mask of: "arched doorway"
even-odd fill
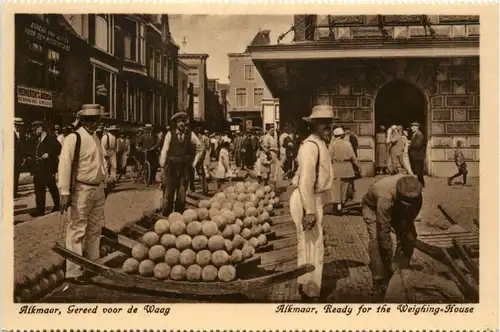
[[[409,128],[412,122],[418,122],[420,125],[420,129],[425,136],[427,141],[428,137],[427,126],[427,101],[423,92],[416,86],[404,80],[395,80],[382,86],[377,95],[375,101],[375,118],[376,132],[378,132],[381,125],[387,128],[393,125],[400,125],[407,130],[410,140],[412,134]],[[427,173],[428,167],[427,162],[425,162],[426,169],[424,173]]]
[[[411,122],[416,122],[420,123],[422,132],[426,134],[427,121],[426,110],[426,99],[422,92],[419,88],[412,84],[402,80],[395,80],[381,87],[377,95],[375,101],[375,123],[377,130],[382,125],[387,128],[393,125],[402,125],[404,129],[408,129]]]

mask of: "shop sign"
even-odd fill
[[[238,125],[231,125],[230,128],[231,131],[238,131],[240,130],[240,126]]]
[[[35,88],[33,88],[17,85],[17,99],[18,103],[31,105],[44,107],[51,108],[53,107],[52,100],[52,94],[51,92]]]
[[[39,23],[35,22],[31,22],[29,26],[25,27],[25,34],[30,37],[38,40],[47,44],[58,48],[66,51],[70,51],[70,46],[69,39],[65,36],[57,34],[53,31]]]

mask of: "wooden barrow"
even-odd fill
[[[124,260],[131,256],[132,247],[138,242],[134,238],[138,238],[151,229],[157,219],[167,218],[159,214],[153,213],[137,223],[126,225],[124,232],[127,236],[115,232],[105,227],[102,230],[101,243],[113,249],[112,253],[96,262],[91,261],[59,245],[54,246],[53,251],[65,258],[98,275],[93,278],[94,283],[106,286],[111,285],[117,287],[124,288],[128,291],[133,292],[149,291],[159,295],[177,294],[207,296],[242,295],[253,298],[266,294],[267,288],[273,285],[291,280],[314,270],[313,265],[303,265],[290,270],[271,274],[267,269],[269,264],[262,266],[260,256],[255,256],[235,266],[237,279],[231,282],[198,282],[163,280],[135,275],[129,275],[120,270]],[[264,252],[273,250],[273,244],[266,245],[255,252]],[[265,235],[272,239],[275,235],[274,231]]]

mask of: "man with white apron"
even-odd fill
[[[116,134],[118,129],[114,124],[108,128],[106,133],[103,135],[101,140],[102,144],[102,148],[105,154],[105,157],[109,160],[110,164],[110,182],[116,182],[117,166],[117,138]],[[105,165],[107,172],[107,162]]]
[[[82,125],[73,133],[66,137],[61,151],[58,169],[59,179],[58,185],[61,197],[61,214],[71,207],[70,219],[66,232],[66,248],[91,260],[99,260],[99,249],[101,230],[104,223],[105,183],[106,179],[104,154],[98,138],[95,132],[101,120],[102,113],[100,105],[90,104],[83,106],[78,115]],[[89,274],[84,274],[83,268],[67,260],[66,265],[66,278],[77,283],[88,283]],[[75,156],[78,141],[80,142],[79,154]]]
[[[333,132],[333,137],[329,145],[329,150],[332,160],[332,165],[335,178],[332,188],[332,201],[334,204],[334,208],[337,213],[342,213],[343,208],[350,198],[348,194],[350,186],[353,193],[354,189],[354,179],[360,168],[357,158],[350,142],[344,139],[345,134],[342,128],[338,126]]]
[[[333,118],[333,108],[328,105],[320,105],[314,107],[310,116],[302,119],[311,124],[312,134],[305,139],[298,152],[298,171],[292,182],[297,187],[293,192],[290,199],[290,211],[297,230],[297,244],[298,265],[311,264],[315,267],[314,271],[298,277],[299,291],[303,299],[320,297],[324,254],[323,231],[323,208],[322,195],[331,189],[333,178],[333,173],[329,151],[323,136],[324,129],[330,125]]]
[[[272,162],[270,166],[271,170],[270,175],[269,182],[272,188],[275,188],[276,183],[278,179],[278,171],[280,167],[280,162],[278,158],[279,149],[278,144],[276,137],[276,133],[274,127],[271,127],[268,132],[263,138],[262,145],[264,149],[270,152],[271,156],[271,160]]]

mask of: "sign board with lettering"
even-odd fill
[[[51,108],[53,107],[52,100],[52,93],[48,91],[43,90],[36,88],[32,88],[24,86],[18,85],[17,88],[17,99],[18,103],[44,107]]]
[[[238,131],[240,130],[240,126],[238,125],[231,125],[230,128],[231,131]]]
[[[38,22],[32,21],[30,25],[28,25],[24,28],[24,32],[26,36],[33,38],[41,42],[44,42],[49,45],[66,51],[70,51],[70,42],[68,37],[63,35],[57,34],[48,27],[45,26]]]

